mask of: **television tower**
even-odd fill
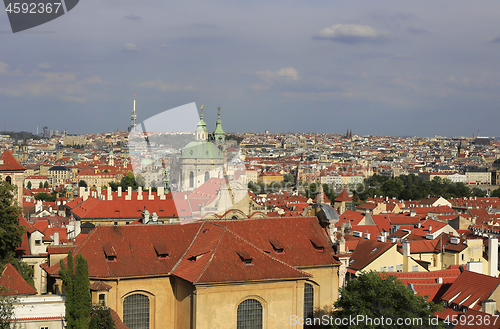
[[[136,116],[135,106],[136,102],[135,97],[135,91],[134,94],[134,101],[133,110],[131,116],[131,127],[130,131],[131,131],[137,126],[136,122],[137,114]]]

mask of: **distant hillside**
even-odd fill
[[[8,135],[14,140],[26,140],[31,139],[38,140],[43,138],[40,136],[35,135],[30,132],[23,131],[19,132],[9,131],[0,131],[0,135]]]

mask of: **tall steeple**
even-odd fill
[[[196,136],[196,141],[207,141],[208,139],[208,131],[206,125],[206,124],[203,119],[204,115],[203,114],[203,105],[201,105],[201,109],[200,120],[198,124],[197,123]]]
[[[224,143],[225,141],[225,133],[222,128],[221,124],[220,111],[220,107],[218,107],[218,118],[216,122],[216,127],[213,134],[215,142],[218,143]]]
[[[131,131],[137,126],[136,121],[137,117],[135,109],[136,102],[135,97],[135,91],[134,93],[134,97],[133,110],[131,116],[131,126],[129,130],[130,131]]]

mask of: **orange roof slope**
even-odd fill
[[[2,161],[3,159],[3,164],[0,164],[0,171],[22,171],[26,170],[26,168],[19,164],[12,154],[8,149],[6,149],[0,158]]]
[[[363,239],[365,240],[360,240],[355,250],[352,254],[350,259],[350,263],[348,268],[356,272],[361,270],[392,247],[393,246],[397,246],[390,243],[379,242],[373,240]]]
[[[1,275],[0,280],[0,286],[2,286],[7,290],[0,292],[0,295],[22,295],[37,294],[36,289],[29,284],[10,263],[7,263],[4,268]]]
[[[319,224],[316,217],[286,217],[282,218],[270,218],[238,220],[215,222],[227,227],[230,231],[264,251],[269,253],[274,257],[293,266],[323,265],[339,263],[334,258],[334,252],[329,238],[324,230]],[[283,252],[280,254],[279,249],[272,241],[279,242],[282,246]],[[322,247],[324,251],[318,251],[317,247]]]
[[[344,188],[338,196],[334,201],[341,202],[348,201],[352,201],[352,197],[350,197],[345,189]]]
[[[263,280],[285,278],[298,278],[309,277],[310,275],[282,262],[247,242],[225,228],[207,222],[189,250],[173,272],[173,274],[193,283],[226,282],[253,280]]]
[[[442,300],[452,303],[468,307],[469,309],[480,310],[483,301],[489,298],[500,284],[500,279],[495,277],[490,276],[469,271],[464,271],[455,281],[443,296]]]

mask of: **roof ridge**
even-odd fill
[[[227,229],[228,232],[232,234],[236,237],[240,239],[246,243],[250,245],[262,254],[286,266],[302,273],[306,275],[304,276],[312,276],[312,275],[297,268],[274,257],[269,254],[265,252],[261,249],[256,246],[237,234],[233,232],[229,229]]]
[[[199,274],[193,282],[193,283],[198,281],[204,273],[208,267],[211,262],[220,243],[227,229],[227,227],[224,227],[223,230],[222,234],[220,234],[220,236],[216,244],[212,250],[211,251],[212,253],[210,258],[207,262],[203,268],[199,273]]]
[[[184,258],[186,256],[193,245],[196,239],[199,235],[203,228],[205,224],[205,222],[202,222],[198,231],[194,237],[193,238],[190,244],[183,254],[179,258],[177,262],[172,268],[170,272],[171,273],[173,273]]]

